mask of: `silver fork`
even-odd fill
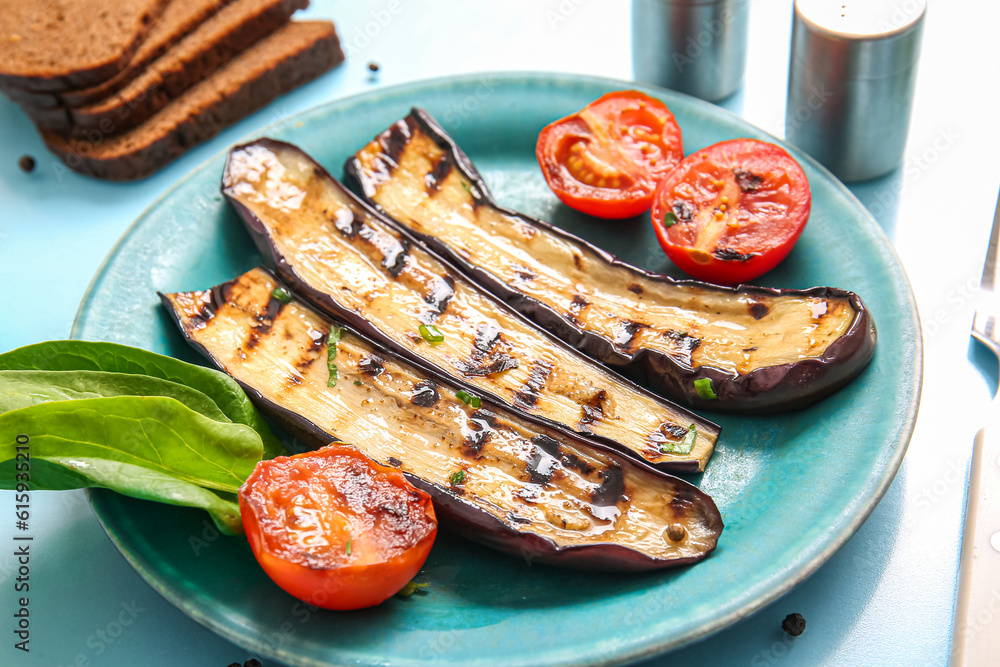
[[[970,667],[1000,664],[1000,422],[996,419],[1000,408],[1000,391],[993,401],[987,425],[977,435],[974,447],[961,558],[950,664],[954,667]],[[972,335],[989,348],[1000,360],[1000,290],[997,279],[997,259],[1000,236],[1000,200],[998,200],[981,285],[980,299],[972,328]]]

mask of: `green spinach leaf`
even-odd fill
[[[135,396],[164,396],[174,398],[190,408],[215,421],[230,423],[231,421],[211,398],[200,391],[179,383],[150,376],[100,371],[81,371],[0,370],[0,413],[25,407],[44,402],[130,395]]]
[[[236,493],[262,456],[261,438],[254,430],[244,424],[216,422],[192,410],[173,398],[120,396],[111,398],[93,398],[42,403],[0,414],[0,461],[15,458],[17,438],[27,436],[31,457],[50,459],[101,459],[138,466],[202,487]]]
[[[137,348],[112,343],[70,340],[46,342],[25,346],[0,355],[0,370],[101,371],[150,376],[182,384],[200,391],[212,399],[226,416],[234,422],[248,425],[260,434],[264,448],[264,458],[271,458],[286,451],[236,381],[222,372]]]
[[[243,532],[238,502],[221,497],[216,493],[199,486],[141,466],[104,459],[81,457],[48,457],[30,456],[30,489],[62,490],[95,487],[105,488],[136,498],[176,505],[203,509],[207,511],[221,532],[234,535]],[[0,463],[0,488],[16,489],[16,461],[8,460]]]

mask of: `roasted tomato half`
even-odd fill
[[[437,532],[436,516],[429,495],[413,487],[400,472],[373,462],[351,446],[333,445],[305,454],[259,462],[239,492],[239,505],[246,534],[256,559],[272,580],[288,593],[315,606],[340,610],[355,609],[379,604],[399,591],[420,570],[427,557]]]
[[[681,131],[673,115],[662,102],[637,91],[621,91],[606,94],[576,113],[551,123],[540,132],[536,146],[536,155],[547,183],[560,200],[570,207],[601,218],[617,219],[639,215],[649,209],[657,182],[682,160],[683,150]]]
[[[658,185],[653,201],[652,220],[659,243],[672,261],[682,270],[696,279],[729,285],[751,281],[775,267],[791,250],[803,231],[810,213],[811,197],[808,181],[800,165],[783,149],[772,144],[750,139],[736,139],[715,144],[690,155]]]

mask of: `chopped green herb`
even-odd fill
[[[697,438],[697,429],[696,425],[692,423],[684,437],[681,441],[676,443],[672,442],[665,443],[661,447],[661,452],[683,455],[689,455],[693,449]]]
[[[410,580],[399,592],[398,590],[397,595],[405,597],[409,597],[420,591],[429,587],[430,583],[417,583]]]
[[[358,386],[362,386],[363,383],[359,380],[355,380],[354,383],[354,385]]]
[[[702,399],[717,399],[716,395],[713,389],[711,378],[701,378],[694,381],[694,386],[696,390],[698,397]]]
[[[477,396],[471,394],[463,390],[459,390],[456,394],[457,398],[474,408],[478,409],[481,405],[481,399]]]
[[[460,470],[449,476],[449,481],[451,485],[455,486],[459,485],[463,483],[465,479],[465,470]]]
[[[425,325],[421,324],[418,329],[421,336],[429,343],[433,345],[440,344],[444,339],[444,335],[435,325]]]
[[[328,368],[329,372],[328,387],[332,387],[336,386],[339,376],[337,366],[335,362],[337,351],[337,344],[341,338],[343,327],[332,327],[328,336],[327,344],[328,352]]]
[[[347,557],[351,555],[352,541],[353,540],[349,539],[346,544],[346,548],[345,549]]]
[[[463,180],[460,182],[462,186],[470,196],[474,196],[471,187],[468,183]]]
[[[678,217],[673,211],[669,211],[664,214],[663,224],[666,229],[678,223],[679,221]]]
[[[271,297],[286,304],[290,302],[292,298],[290,293],[282,287],[278,286],[271,293]]]

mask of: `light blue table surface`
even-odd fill
[[[1000,22],[1000,4],[930,1],[911,128],[904,164],[886,177],[851,187],[891,237],[911,279],[924,326],[925,378],[920,413],[906,459],[886,496],[858,533],[813,576],[771,606],[708,639],[643,664],[652,665],[941,665],[947,663],[967,476],[973,436],[986,417],[997,382],[996,362],[967,336],[1000,177],[996,116],[1000,54],[994,29]],[[335,19],[349,57],[342,67],[261,110],[145,181],[129,184],[100,183],[68,172],[47,153],[27,118],[14,104],[0,98],[0,303],[0,352],[43,340],[67,337],[79,302],[101,262],[134,219],[166,189],[201,161],[265,124],[320,103],[383,86],[458,73],[499,70],[572,72],[631,79],[629,3],[591,0],[522,0],[492,3],[392,0],[350,3],[315,0],[307,15]],[[221,667],[250,658],[246,651],[213,635],[164,601],[133,571],[106,538],[82,492],[33,493],[30,585],[31,653],[14,650],[15,577],[13,493],[2,492],[0,504],[0,665],[49,666],[70,665],[168,667],[191,665]],[[782,136],[791,13],[791,0],[754,0],[745,85],[722,105],[774,134]],[[796,611],[807,618],[807,632],[794,640],[779,630],[782,617]],[[34,155],[39,164],[32,174],[21,173],[16,164],[21,154]],[[382,66],[376,75],[367,70],[370,60]]]

